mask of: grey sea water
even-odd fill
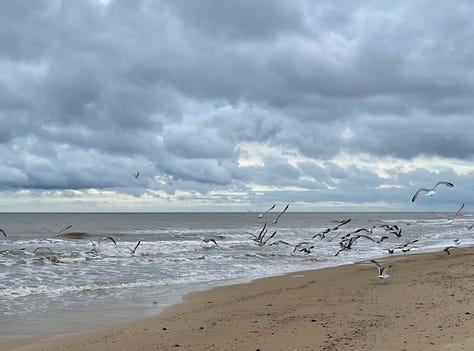
[[[122,322],[154,315],[165,307],[178,302],[185,293],[206,289],[218,285],[249,281],[255,278],[343,264],[388,255],[388,249],[412,240],[419,239],[410,252],[439,250],[459,239],[461,247],[473,244],[474,231],[467,229],[474,221],[473,215],[468,212],[450,222],[432,213],[303,213],[287,212],[274,224],[268,224],[270,234],[276,231],[275,236],[264,246],[257,245],[251,238],[259,233],[265,221],[271,221],[284,206],[279,207],[261,219],[254,213],[0,213],[0,225],[9,235],[0,241],[0,339],[54,332],[59,333],[90,329],[98,326]],[[351,222],[340,228],[341,236],[356,229],[376,227],[374,236],[383,236],[382,223],[396,224],[402,228],[402,238],[392,235],[380,245],[361,239],[354,248],[335,256],[339,248],[338,240],[311,240],[313,235],[335,225],[335,221],[349,218]],[[310,253],[295,251],[293,246],[268,244],[283,240],[293,245],[302,241],[310,241],[313,248]],[[104,236],[112,236],[116,241],[116,245],[110,240],[97,241]],[[55,234],[67,226],[72,226],[60,235]],[[139,240],[141,242],[135,253],[131,252]],[[218,246],[211,241],[206,243],[203,239],[214,239]]]

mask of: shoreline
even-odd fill
[[[64,335],[46,335],[0,342],[0,350],[15,350],[19,351],[83,349],[92,350],[142,350],[314,350],[425,350],[451,350],[474,349],[474,300],[468,295],[474,288],[470,278],[474,276],[474,267],[470,263],[474,257],[474,247],[453,249],[451,256],[443,252],[416,253],[379,259],[385,265],[393,265],[388,280],[377,279],[375,265],[367,261],[256,279],[246,283],[218,286],[209,290],[193,292],[185,295],[182,302],[165,308],[156,316],[88,331]]]

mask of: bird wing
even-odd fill
[[[285,213],[289,206],[289,204],[287,204],[281,213],[276,216],[274,220],[275,221],[276,221]]]
[[[432,190],[433,189],[421,188],[417,190],[413,196],[411,201],[414,202],[418,196],[420,192],[428,192]]]
[[[141,241],[138,241],[138,242],[134,248],[133,251],[134,254],[136,250],[141,243]]]
[[[379,275],[382,275],[384,270],[384,267],[378,262],[374,260],[372,260],[370,261],[376,265],[378,269]]]
[[[58,232],[58,234],[60,234],[69,229],[73,226],[71,225],[69,225],[67,226]]]
[[[461,207],[460,207],[456,213],[451,217],[451,219],[457,216],[463,209],[465,205],[465,203],[462,203]]]
[[[112,237],[110,236],[106,236],[108,237],[103,237],[99,239],[99,245],[101,241],[106,240],[110,240],[116,245],[117,245],[115,239]]]
[[[444,185],[449,187],[453,187],[454,185],[453,183],[446,181],[441,181],[437,182],[433,188],[434,189],[438,186],[440,185]]]
[[[276,207],[276,204],[273,204],[270,208],[263,212],[266,213],[272,210]]]

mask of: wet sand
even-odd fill
[[[386,265],[391,265],[390,276],[386,281],[378,278],[374,263],[364,262],[351,265],[294,273],[282,276],[260,279],[250,283],[221,287],[188,295],[183,303],[170,307],[158,316],[137,321],[73,335],[21,339],[0,343],[0,350],[34,351],[85,350],[89,351],[116,350],[321,350],[329,351],[357,350],[474,350],[474,248],[452,249],[450,255],[443,252],[392,257],[379,261]]]

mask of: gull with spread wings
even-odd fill
[[[452,186],[453,188],[454,184],[450,182],[446,181],[439,181],[431,188],[419,188],[413,196],[411,201],[414,202],[415,202],[416,199],[421,192],[426,192],[425,196],[433,196],[436,192],[436,188],[440,185],[444,185],[451,188]]]

